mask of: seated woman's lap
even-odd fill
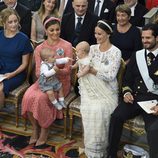
[[[29,112],[33,113],[33,116],[38,122],[41,127],[46,128],[50,126],[51,124],[56,118],[61,119],[63,118],[63,114],[62,111],[58,111],[51,103],[46,93],[44,93],[39,89],[38,82],[36,82],[27,90],[23,98],[22,106],[23,104],[22,111],[22,115],[25,116],[27,115],[27,112]]]
[[[17,76],[10,79],[7,79],[3,81],[4,88],[3,89],[5,90],[3,90],[6,95],[8,95],[10,91],[14,90],[15,89],[21,85],[25,80],[25,75],[19,75],[21,74],[17,75]]]

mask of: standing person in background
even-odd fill
[[[26,35],[19,31],[19,24],[20,20],[19,16],[15,10],[7,8],[2,11],[1,10],[0,17],[1,23],[3,24],[4,30],[0,30],[0,74],[4,74],[5,80],[1,81],[0,84],[0,106],[1,108],[4,104],[5,95],[6,96],[8,95],[10,91],[16,88],[22,84],[25,81],[26,77],[26,69],[28,65],[29,59],[29,53],[32,53],[33,50],[29,39]]]
[[[98,20],[98,17],[88,11],[88,0],[73,0],[72,3],[74,10],[73,12],[63,15],[62,19],[61,28],[61,37],[66,40],[70,42],[74,47],[81,41],[87,41],[90,45],[96,43],[96,40],[94,36],[94,29]]]
[[[2,5],[0,5],[0,11],[1,11],[6,8],[8,7],[9,8],[15,9],[20,17],[20,25],[19,25],[21,29],[20,31],[21,31],[27,35],[29,37],[30,37],[31,29],[31,19],[32,13],[31,15],[31,10],[26,7],[23,5],[17,2],[17,0],[4,0],[4,4]]]
[[[4,4],[3,3],[3,0],[0,0],[0,5]]]
[[[124,122],[129,119],[131,119],[141,114],[145,123],[145,129],[147,134],[147,138],[149,147],[149,152],[150,158],[158,158],[158,151],[157,147],[158,141],[158,106],[155,105],[151,110],[153,110],[151,114],[146,113],[138,104],[138,102],[143,101],[147,101],[158,100],[158,90],[157,86],[158,84],[158,25],[154,24],[146,24],[142,29],[142,41],[144,49],[140,50],[133,54],[127,66],[123,82],[123,97],[120,103],[115,110],[111,116],[109,135],[109,148],[108,146],[109,151],[108,158],[116,158],[123,127]]]
[[[43,0],[42,2],[39,10],[33,14],[32,18],[31,33],[31,39],[34,45],[35,46],[36,46],[42,42],[43,40],[44,42],[45,30],[43,24],[43,20],[48,16],[50,15],[55,17],[59,17],[59,15],[57,7],[57,0]]]
[[[54,121],[58,118],[58,119],[62,119],[63,115],[62,111],[58,111],[52,104],[49,99],[47,94],[42,92],[39,87],[38,80],[25,92],[22,102],[22,114],[24,117],[28,117],[33,127],[33,129],[29,144],[31,144],[35,143],[37,148],[43,147],[45,144],[47,140],[49,132],[49,128]],[[56,58],[60,58],[67,57],[72,58],[73,54],[72,53],[72,45],[68,42],[64,40],[59,37],[61,32],[60,25],[60,19],[53,17],[47,16],[49,17],[46,17],[43,23],[44,23],[44,27],[46,32],[47,38],[43,43],[36,47],[36,48],[34,52],[36,71],[36,75],[38,79],[40,75],[40,68],[41,62],[40,53],[43,48],[48,48],[52,49],[52,55]],[[70,79],[71,81],[70,74],[71,74],[70,69],[71,62],[68,63],[63,65],[60,65],[60,69],[56,66],[53,67],[56,72],[57,75],[60,82],[62,83],[63,87],[64,96],[67,96],[69,93],[71,88]],[[54,55],[53,53],[54,51],[55,53]]]
[[[140,31],[137,27],[132,25],[129,21],[131,16],[131,10],[126,4],[122,4],[117,6],[115,12],[116,10],[116,17],[117,23],[114,27],[112,36],[111,37],[111,41],[114,45],[120,49],[122,54],[122,58],[124,59],[126,63],[128,63],[131,56],[134,52],[142,48],[141,35]]]
[[[143,17],[148,11],[148,9],[144,6],[137,1],[139,0],[124,0],[124,4],[128,5],[128,6],[131,10],[131,12],[130,23],[135,26],[139,27],[143,27],[145,24],[145,18]]]
[[[101,19],[104,19],[109,21],[112,22],[114,21],[115,13],[115,3],[110,0],[88,0],[88,10],[96,15]]]
[[[73,0],[58,0],[58,5],[59,13],[62,18],[63,14],[67,14],[68,13],[73,12],[72,1]]]
[[[80,111],[82,116],[82,120],[84,129],[84,137],[85,153],[88,158],[102,158],[107,156],[106,150],[108,141],[108,136],[109,130],[108,132],[110,117],[111,114],[118,104],[118,85],[116,77],[120,66],[121,56],[121,52],[118,48],[111,44],[110,39],[110,35],[113,33],[111,25],[107,21],[99,20],[95,29],[95,35],[97,42],[97,44],[91,46],[89,54],[91,61],[90,66],[91,64],[90,70],[88,76],[84,80],[81,85],[81,104]]]
[[[146,0],[138,0],[139,3],[145,6],[146,2]]]
[[[40,7],[41,4],[43,0],[18,0],[18,2],[22,4],[28,8],[32,11],[37,11]]]

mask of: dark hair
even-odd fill
[[[59,24],[59,27],[61,23],[59,18],[57,18],[52,16],[48,16],[44,19],[43,24],[45,29],[49,29],[47,28],[50,27],[50,26],[55,24]]]
[[[152,31],[152,35],[155,37],[157,37],[158,35],[158,24],[149,23],[145,25],[142,29],[142,31],[151,30]]]
[[[104,20],[99,20],[97,23],[97,27],[98,27],[105,31],[106,33],[111,35],[113,31],[112,30],[112,26],[110,22],[106,20],[102,19]]]

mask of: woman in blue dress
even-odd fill
[[[5,95],[6,97],[10,91],[16,88],[23,83],[26,77],[26,71],[25,71],[28,65],[29,57],[29,52],[30,54],[33,50],[28,37],[26,35],[19,31],[19,22],[20,20],[18,15],[16,11],[12,9],[7,8],[2,11],[0,16],[1,16],[0,22],[3,26],[4,30],[0,30],[0,74],[4,74],[5,78],[4,80],[0,82],[0,106],[1,108],[4,104]]]

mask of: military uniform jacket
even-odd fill
[[[136,53],[134,53],[131,58],[130,61],[127,66],[125,74],[123,81],[123,94],[125,94],[127,92],[131,92],[135,98],[135,99],[140,100],[158,99],[158,96],[152,93],[150,93],[145,84],[139,71],[136,60]],[[158,77],[154,75],[154,74],[157,68],[158,71],[158,64],[155,63],[158,63],[158,55],[155,60],[151,65],[150,68],[148,67],[150,76],[153,80],[156,85],[158,82]],[[154,77],[156,78],[152,78]],[[146,56],[145,57],[146,59]]]

